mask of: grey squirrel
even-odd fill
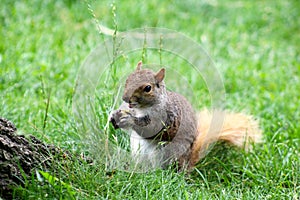
[[[124,93],[122,97],[123,102],[119,109],[113,111],[110,120],[116,130],[118,128],[130,130],[130,139],[132,156],[137,158],[141,162],[154,162],[155,166],[164,168],[170,164],[176,162],[180,169],[192,169],[201,158],[204,152],[210,144],[219,140],[226,141],[239,147],[249,148],[251,142],[259,142],[261,138],[261,132],[259,129],[258,122],[251,117],[240,113],[232,113],[225,111],[221,111],[226,117],[221,130],[216,130],[213,133],[209,132],[212,116],[210,112],[206,110],[196,113],[189,102],[181,95],[167,90],[164,82],[165,72],[164,67],[156,73],[148,69],[142,69],[142,62],[139,62],[135,71],[128,76],[125,85]]]

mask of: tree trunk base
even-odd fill
[[[22,135],[16,135],[16,128],[13,123],[5,119],[0,118],[0,197],[7,199],[11,199],[13,194],[13,187],[20,185],[24,185],[25,178],[30,178],[31,175],[34,169],[45,169],[49,168],[54,155],[62,154],[61,153],[60,149],[52,145],[45,144],[33,136],[26,137]]]

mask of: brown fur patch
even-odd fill
[[[241,148],[243,148],[246,150],[251,150],[251,143],[258,143],[262,141],[262,136],[258,121],[254,119],[251,115],[247,115],[240,113],[234,113],[227,111],[217,111],[222,113],[225,117],[222,128],[221,130],[214,130],[214,127],[211,127],[212,113],[205,109],[198,114],[198,135],[193,145],[192,149],[192,153],[189,165],[189,168],[193,167],[204,155],[209,145],[217,141],[224,141]]]

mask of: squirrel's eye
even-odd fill
[[[147,85],[146,87],[145,85],[144,91],[148,93],[149,92],[151,91],[151,85]]]

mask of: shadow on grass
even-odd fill
[[[190,173],[190,180],[199,181],[200,178],[209,188],[210,183],[217,184],[224,184],[229,185],[234,181],[241,178],[243,171],[244,156],[246,156],[245,152],[224,142],[217,142],[205,157],[196,165],[194,170]]]

